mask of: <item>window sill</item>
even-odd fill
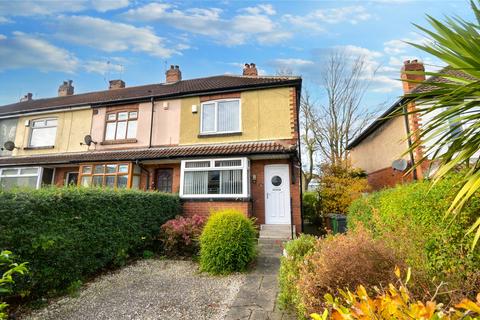
[[[136,139],[123,139],[121,140],[108,140],[100,142],[100,145],[111,145],[124,144],[135,143],[139,141]]]
[[[230,132],[226,133],[202,133],[198,135],[198,138],[204,138],[215,137],[232,136],[241,136],[242,134],[242,132]]]
[[[246,202],[250,201],[250,197],[244,197],[240,196],[236,197],[198,197],[180,196],[180,197],[182,201],[197,202]]]
[[[38,150],[49,149],[53,149],[56,147],[54,146],[41,146],[37,147],[24,147],[23,150]]]

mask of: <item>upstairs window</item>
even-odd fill
[[[189,161],[182,161],[181,168],[181,196],[191,198],[239,198],[248,196],[248,159],[244,158],[238,158],[236,159],[191,160]]]
[[[44,119],[33,120],[31,123],[31,132],[30,136],[29,147],[53,147],[55,143],[57,127],[58,120],[54,118],[48,118]]]
[[[241,132],[241,122],[240,99],[235,99],[233,100],[228,100],[212,101],[206,102],[201,105],[201,133],[204,134],[229,133]]]
[[[111,112],[106,114],[106,120],[105,141],[121,140],[134,139],[136,138],[137,129],[138,111],[122,111],[118,112]]]

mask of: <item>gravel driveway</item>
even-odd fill
[[[198,273],[198,265],[190,261],[164,260],[144,260],[124,268],[114,273],[102,276],[84,286],[76,298],[65,297],[53,302],[47,307],[25,315],[22,319],[62,320],[139,319],[145,320],[154,319],[223,319],[245,279],[245,275],[238,274],[224,277],[215,277]]]

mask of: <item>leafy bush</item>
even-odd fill
[[[460,319],[469,320],[480,319],[480,293],[478,294],[475,302],[468,299],[464,299],[453,308],[448,309],[432,300],[426,302],[414,301],[406,285],[400,281],[397,287],[391,284],[385,289],[379,289],[375,297],[371,297],[365,288],[361,284],[355,291],[347,290],[348,291],[339,290],[339,296],[334,298],[329,294],[325,295],[325,300],[327,307],[322,314],[311,314],[312,320],[343,319],[347,320],[356,319],[375,319],[398,320],[423,319],[427,320],[431,319],[460,320]],[[396,273],[400,279],[400,273],[397,268]]]
[[[28,270],[26,266],[27,263],[22,263],[20,264],[13,262],[10,251],[5,250],[0,252],[0,271],[2,275],[0,279],[0,295],[3,295],[11,293],[15,275],[24,275]],[[9,306],[4,302],[0,301],[0,320],[7,319],[7,314],[4,310]]]
[[[207,219],[207,217],[200,215],[195,215],[191,217],[185,217],[179,216],[174,219],[167,222],[161,227],[160,237],[159,237],[163,244],[163,248],[165,253],[170,256],[194,255],[198,253],[199,249],[199,245],[198,241]]]
[[[353,290],[359,285],[365,285],[370,291],[375,286],[386,285],[393,280],[392,271],[399,262],[387,247],[380,242],[375,240],[365,231],[359,230],[336,236],[329,236],[318,241],[310,254],[306,256],[306,262],[300,269],[300,275],[298,283],[298,289],[301,301],[299,311],[304,311],[308,314],[322,310],[324,306],[323,295],[332,292],[336,292],[337,288],[348,288]]]
[[[30,291],[33,297],[56,293],[64,290],[77,281],[94,274],[104,268],[123,264],[131,254],[142,255],[143,249],[150,246],[158,235],[162,224],[180,213],[180,202],[177,196],[158,193],[129,190],[118,190],[83,188],[44,188],[37,190],[0,191],[0,248],[11,249],[22,261],[29,261],[30,274],[27,282],[17,283],[19,290]]]
[[[413,273],[419,275],[412,280],[418,284],[414,287],[424,287],[423,295],[432,296],[439,282],[444,282],[446,287],[442,291],[452,291],[450,296],[440,296],[439,299],[451,299],[458,300],[464,296],[473,297],[480,289],[480,247],[471,252],[469,245],[472,241],[473,235],[465,236],[465,232],[478,216],[480,209],[480,199],[478,195],[474,196],[462,212],[457,215],[455,219],[445,219],[445,213],[449,207],[458,189],[457,184],[460,176],[452,176],[432,186],[428,181],[419,182],[400,186],[375,193],[368,197],[357,200],[350,207],[348,217],[349,228],[353,229],[362,224],[377,238],[382,239],[398,256],[403,258],[408,265],[412,267]]]
[[[211,214],[205,226],[200,238],[200,270],[215,274],[226,274],[238,271],[244,271],[256,256],[256,230],[253,221],[245,216],[242,212],[232,209],[227,209]]]
[[[303,215],[304,219],[309,220],[307,221],[316,225],[321,224],[322,221],[319,208],[319,195],[317,191],[307,191],[303,193],[302,205],[303,209]]]
[[[323,217],[329,214],[346,214],[350,204],[364,193],[369,191],[369,186],[364,174],[360,171],[351,167],[347,164],[342,163],[335,165],[327,165],[325,164],[321,166],[322,173],[320,177],[319,198],[319,205]]]
[[[305,256],[311,252],[314,247],[317,240],[314,236],[302,234],[297,238],[286,243],[285,248],[285,255],[281,257],[281,262],[279,274],[279,285],[280,289],[279,293],[278,300],[282,308],[295,308],[299,309],[300,298],[298,293],[297,284],[299,277],[300,267],[304,264]]]

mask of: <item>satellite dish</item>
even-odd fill
[[[10,151],[14,150],[16,147],[14,142],[12,141],[6,141],[4,144],[4,149]]]
[[[89,146],[93,143],[94,144],[98,143],[94,141],[93,140],[91,136],[92,135],[86,135],[84,138],[84,143],[80,143],[82,144],[86,144],[85,145]]]
[[[406,169],[407,169],[408,163],[405,159],[397,159],[392,162],[392,167],[394,170],[403,171]]]

